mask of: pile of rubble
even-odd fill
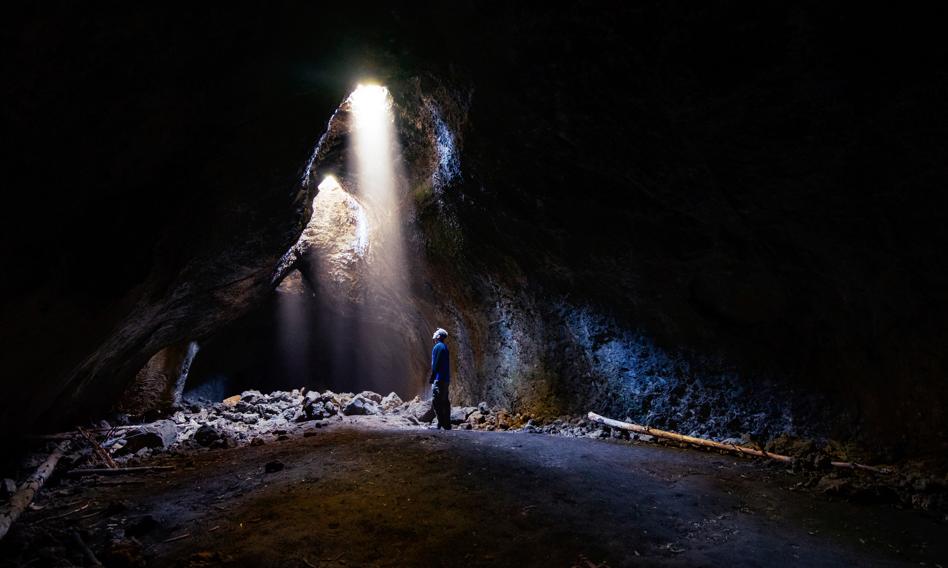
[[[349,393],[321,392],[295,389],[291,391],[277,391],[267,394],[252,389],[218,402],[194,400],[168,418],[137,426],[127,425],[112,429],[101,443],[102,448],[115,458],[117,463],[128,464],[164,451],[188,451],[203,448],[223,448],[285,439],[301,430],[311,430],[347,416],[383,416],[390,424],[411,427],[431,425],[435,418],[429,402],[418,397],[404,402],[394,391],[386,396],[373,392]],[[456,428],[472,430],[503,431],[519,431],[576,437],[623,437],[624,433],[609,430],[582,418],[564,416],[552,421],[540,424],[529,416],[515,413],[481,402],[478,406],[452,407],[451,422]]]

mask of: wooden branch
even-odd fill
[[[66,474],[72,477],[90,475],[104,475],[108,476],[137,473],[142,473],[166,471],[172,471],[176,468],[173,466],[140,466],[138,467],[119,467],[114,469],[110,468],[88,468],[71,470]]]
[[[758,457],[765,457],[787,463],[791,462],[792,458],[788,456],[766,452],[761,450],[723,443],[652,428],[632,423],[628,423],[606,418],[594,413],[590,412],[587,417],[593,421],[612,427],[637,433],[680,442]]]
[[[174,537],[169,538],[161,542],[164,543],[168,543],[173,542],[187,538],[191,536],[189,532],[186,532],[182,534]]]
[[[850,469],[856,469],[869,472],[881,474],[887,474],[893,471],[888,468],[871,466],[854,462],[834,461],[830,464],[835,467]]]
[[[785,463],[791,463],[794,459],[789,456],[768,452],[758,449],[689,436],[673,432],[665,431],[632,423],[623,422],[601,416],[589,411],[588,416],[589,420],[615,428],[660,438],[672,440],[683,443],[746,455],[758,457],[763,457]],[[832,466],[836,467],[862,470],[877,473],[890,473],[886,468],[880,468],[851,462],[833,461]]]
[[[29,505],[54,470],[58,462],[69,447],[70,441],[66,440],[61,442],[47,458],[27,480],[22,484],[6,506],[0,512],[0,540],[6,535],[13,523]]]
[[[80,427],[77,427],[77,430],[82,437],[89,443],[96,456],[109,468],[117,468],[118,466],[110,455],[95,439],[91,434]]]
[[[71,510],[64,513],[51,516],[43,518],[31,524],[35,525],[47,521],[66,517],[71,515],[82,511],[88,508],[92,504],[90,502],[77,509]]]

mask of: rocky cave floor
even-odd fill
[[[525,417],[486,407],[453,408],[453,419],[460,427],[448,432],[432,429],[426,402],[416,399],[404,403],[395,395],[249,391],[216,404],[193,403],[166,421],[106,430],[98,435],[119,466],[165,466],[165,470],[117,476],[61,475],[64,470],[98,466],[90,447],[74,449],[0,545],[0,566],[94,566],[80,541],[106,566],[527,566],[728,565],[870,566],[907,565],[948,566],[945,513],[913,510],[866,473],[796,471],[782,464],[650,443],[573,418],[537,425]]]

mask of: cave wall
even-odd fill
[[[566,402],[552,407],[582,411],[583,403],[642,420],[717,435],[779,430],[856,439],[889,457],[944,449],[946,271],[938,253],[945,246],[943,195],[936,180],[945,179],[946,122],[934,118],[945,90],[944,51],[923,18],[907,13],[757,10],[741,14],[719,9],[667,11],[636,7],[610,24],[581,4],[562,13],[529,19],[529,40],[510,40],[524,29],[497,25],[497,37],[484,39],[484,65],[471,71],[474,85],[504,85],[502,89],[478,88],[471,104],[466,145],[467,186],[449,195],[464,229],[470,297],[481,298],[481,309],[496,306],[478,332],[510,346],[481,352],[480,393],[509,381],[536,395]],[[930,432],[938,441],[932,447],[912,431]],[[505,387],[506,400],[518,401],[518,387]],[[536,370],[524,372],[520,360],[536,362]],[[583,395],[591,384],[613,385]],[[914,29],[909,38],[894,30]]]
[[[303,168],[335,107],[362,73],[393,83],[416,77],[462,145],[459,176],[444,188],[415,188],[423,313],[433,320],[453,319],[458,401],[490,400],[545,414],[599,409],[667,426],[719,436],[785,430],[871,440],[897,457],[926,449],[910,432],[931,432],[940,452],[946,436],[945,321],[948,309],[944,224],[946,58],[934,15],[891,10],[652,3],[607,7],[581,2],[547,11],[460,3],[372,11],[356,24],[344,11],[289,7],[267,12],[199,8],[173,15],[156,8],[130,12],[89,13],[67,8],[53,14],[28,6],[3,25],[10,104],[2,119],[20,143],[6,158],[18,202],[4,211],[2,338],[6,354],[4,424],[19,430],[26,415],[106,408],[153,355],[170,344],[210,337],[272,294],[271,270],[304,228],[314,190],[301,182]],[[439,126],[424,120],[402,133],[420,173],[438,170],[429,146]]]
[[[125,389],[115,406],[115,411],[137,418],[153,420],[171,413],[181,402],[181,398],[191,364],[198,351],[197,342],[185,342],[167,346],[155,353],[139,371]]]

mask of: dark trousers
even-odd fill
[[[450,420],[451,408],[449,398],[449,383],[442,383],[436,380],[432,385],[432,409],[435,413],[437,418],[439,427],[448,430],[452,429]]]

